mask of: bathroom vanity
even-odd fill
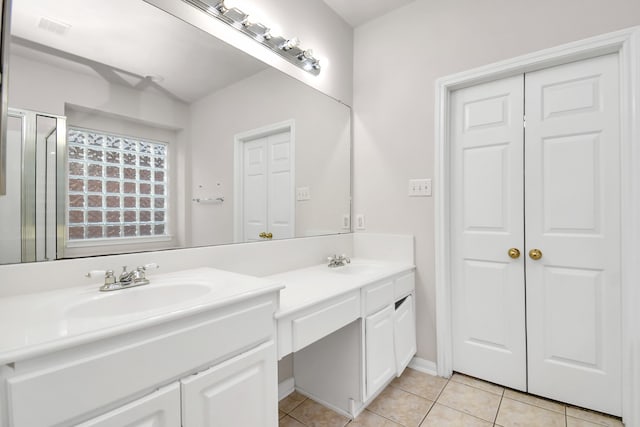
[[[352,418],[358,415],[384,388],[389,382],[403,371],[416,352],[415,315],[415,280],[414,265],[407,263],[364,260],[355,260],[344,267],[328,268],[325,264],[270,276],[269,279],[283,283],[285,287],[280,293],[280,308],[276,314],[278,331],[278,358],[293,353],[295,386],[297,390],[330,408]]]
[[[277,373],[274,314],[281,285],[267,280],[207,268],[155,276],[151,285],[102,294],[93,286],[2,299],[0,303],[1,344],[0,353],[0,375],[3,385],[0,389],[0,426],[29,427],[60,425],[105,426],[137,425],[153,421],[155,426],[254,425],[277,426]]]
[[[293,353],[295,389],[338,412],[355,418],[407,365],[415,353],[415,282],[412,258],[405,256],[382,262],[380,257],[355,259],[348,265],[331,269],[324,263],[260,278],[211,268],[201,268],[151,275],[151,284],[109,292],[99,292],[99,283],[0,299],[0,427],[76,426],[111,427],[152,425],[160,427],[225,425],[277,427],[278,423],[278,360]],[[353,249],[356,253],[360,240],[372,248],[376,236],[358,238]],[[406,246],[405,255],[411,254],[411,238],[400,239]]]

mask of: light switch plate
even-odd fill
[[[306,201],[311,200],[310,188],[308,187],[298,187],[296,191],[296,197],[297,201]]]
[[[427,197],[432,195],[432,179],[409,179],[408,195],[411,197]]]
[[[366,227],[365,220],[365,216],[362,214],[357,214],[356,217],[356,223],[355,228],[358,230],[364,230]]]

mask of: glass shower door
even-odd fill
[[[8,116],[7,151],[7,196],[0,196],[0,217],[4,219],[0,227],[0,263],[11,263],[52,260],[61,258],[64,245],[64,197],[65,193],[64,180],[66,169],[65,159],[66,121],[64,117],[24,110],[10,108]]]

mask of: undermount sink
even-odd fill
[[[150,311],[180,304],[203,296],[211,292],[211,288],[203,284],[187,284],[155,285],[151,284],[129,289],[124,289],[107,293],[100,293],[86,300],[75,303],[65,311],[65,315],[70,318],[81,318],[112,317]]]

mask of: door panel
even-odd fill
[[[244,241],[252,241],[261,240],[260,233],[271,233],[274,239],[289,238],[294,237],[294,202],[293,153],[290,133],[289,131],[263,137],[243,143],[243,218]]]
[[[546,360],[575,367],[584,367],[594,369],[601,369],[601,362],[598,349],[602,347],[602,340],[601,331],[603,326],[601,321],[602,309],[601,301],[602,285],[602,271],[565,268],[547,267],[544,271],[544,298],[547,304],[544,308],[545,328],[544,335],[548,337],[544,356]],[[569,339],[576,331],[580,331],[580,339]],[[581,307],[580,311],[574,308]]]
[[[527,258],[526,276],[529,392],[616,415],[621,415],[620,258],[619,97],[617,55],[609,55],[526,74],[526,139],[525,158],[526,185],[525,194],[527,250],[539,248],[543,257],[537,261]]]
[[[509,144],[498,144],[481,147],[471,147],[463,151],[464,178],[463,189],[463,201],[465,205],[464,218],[464,231],[508,231],[508,214],[509,208],[505,192],[508,182],[509,164]]]
[[[459,90],[452,93],[451,101],[452,115],[451,133],[452,137],[452,242],[453,362],[454,370],[522,390],[526,390],[525,323],[523,258],[511,259],[508,255],[509,248],[524,249],[523,206],[523,75]]]
[[[268,214],[269,220],[269,230],[273,235],[274,239],[290,238],[294,237],[293,222],[292,216],[294,199],[293,194],[293,183],[290,132],[284,132],[269,137],[270,157],[269,169],[270,173]]]
[[[243,196],[244,232],[244,241],[251,241],[260,240],[259,234],[267,230],[267,211],[266,207],[267,197],[267,167],[266,138],[260,138],[260,139],[244,143],[243,151],[244,170],[243,182],[244,186]]]
[[[559,233],[598,234],[600,228],[599,207],[601,203],[598,191],[601,185],[597,162],[601,155],[600,150],[600,138],[599,131],[577,135],[564,135],[556,137],[547,137],[542,140],[543,161],[540,170],[544,184],[543,193],[544,197],[543,202],[544,210],[543,219],[544,223],[543,228],[545,235]],[[568,173],[568,165],[570,165],[570,173]]]

